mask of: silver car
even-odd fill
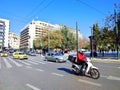
[[[45,59],[48,61],[59,62],[66,62],[67,61],[67,57],[66,57],[62,54],[58,52],[50,52],[45,55]]]

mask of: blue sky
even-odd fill
[[[76,26],[75,27],[76,20],[78,23],[78,28],[80,29],[80,33],[85,37],[87,38],[91,35],[91,31],[90,26],[91,26],[95,23],[97,23],[102,26],[104,22],[105,17],[113,13],[114,9],[114,4],[117,3],[117,4],[120,3],[120,0],[0,0],[0,18],[2,18],[10,20],[10,31],[15,33],[19,35],[21,30],[25,26],[34,19],[37,19],[38,16],[38,20],[51,23],[54,24],[61,24],[65,25],[69,27],[75,28]]]

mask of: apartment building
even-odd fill
[[[9,20],[4,19],[0,19],[0,50],[2,50],[6,48],[8,48],[8,42],[9,28]]]
[[[46,22],[38,21],[33,21],[31,22],[26,26],[24,27],[20,33],[20,49],[23,50],[21,49],[26,50],[33,49],[33,40],[40,37],[40,35],[43,35],[47,33],[49,28],[51,30],[60,29],[59,25],[54,25]]]
[[[20,36],[15,34],[16,33],[9,32],[9,48],[14,49],[19,49],[20,43]]]

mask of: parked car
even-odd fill
[[[50,52],[45,55],[45,59],[48,61],[59,62],[66,62],[67,61],[67,57],[66,57],[62,54],[58,52]]]
[[[16,59],[28,59],[28,55],[22,52],[14,52],[13,54],[13,58]]]
[[[1,51],[0,54],[1,57],[7,57],[8,56],[8,52],[4,51]]]

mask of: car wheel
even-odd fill
[[[46,59],[44,59],[44,61],[49,61]]]
[[[56,63],[59,63],[59,61],[60,60],[56,59]]]

